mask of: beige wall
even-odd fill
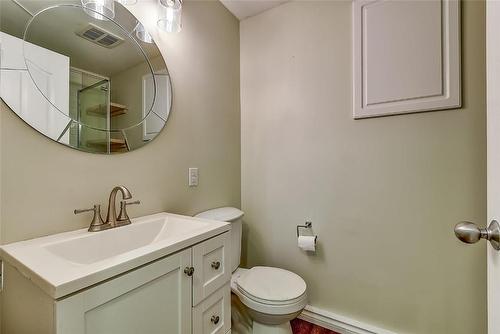
[[[351,101],[352,91],[351,6],[349,1],[295,1],[241,22],[242,176],[242,201],[247,231],[246,258],[249,265],[263,264],[281,266],[296,272],[306,278],[311,305],[400,333],[443,334],[486,333],[486,278],[485,243],[468,247],[460,243],[453,236],[453,227],[459,220],[471,220],[484,225],[486,221],[485,68],[485,4],[479,1],[463,1],[463,109],[353,121]],[[319,248],[315,256],[306,255],[296,247],[295,225],[302,223],[307,219],[312,219],[315,233],[319,235]]]
[[[173,111],[164,131],[151,143],[140,149],[127,154],[112,156],[86,154],[52,142],[27,126],[2,104],[1,108],[0,127],[1,173],[1,241],[6,243],[84,227],[89,224],[91,215],[73,215],[73,209],[90,207],[94,203],[101,203],[105,209],[108,195],[114,185],[125,184],[142,204],[130,209],[132,217],[163,211],[190,214],[213,207],[227,205],[240,206],[240,137],[239,88],[239,22],[217,1],[186,1],[183,15],[184,27],[182,33],[156,36],[167,62],[173,83],[174,92]],[[187,184],[187,167],[200,167],[200,186],[190,189]],[[154,12],[141,3],[130,9],[142,15]]]

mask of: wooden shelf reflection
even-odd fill
[[[86,113],[91,114],[102,117],[106,117],[108,112],[106,104],[100,104],[93,107],[87,108]],[[125,114],[128,110],[127,106],[115,103],[111,103],[110,110],[111,117],[114,117]]]

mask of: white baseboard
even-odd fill
[[[383,329],[357,321],[353,319],[326,311],[313,306],[307,305],[298,318],[341,334],[397,334],[397,333]]]

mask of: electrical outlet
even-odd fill
[[[190,187],[194,187],[198,186],[199,175],[198,174],[198,168],[189,168],[188,173],[188,184]]]

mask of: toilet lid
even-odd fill
[[[237,280],[237,286],[239,290],[248,296],[252,296],[258,299],[274,302],[281,302],[294,300],[302,296],[306,290],[306,283],[300,276],[292,272],[283,269],[271,267],[253,267],[242,274]]]

